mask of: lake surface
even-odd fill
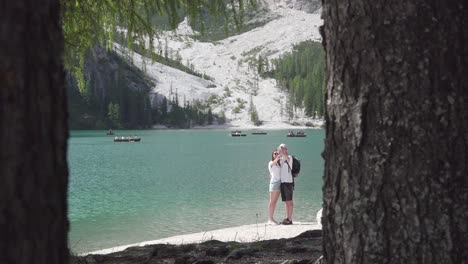
[[[243,131],[247,137],[231,137],[228,130],[148,130],[130,131],[115,131],[118,136],[137,135],[143,138],[141,142],[113,143],[113,136],[106,136],[104,131],[72,131],[69,141],[68,158],[70,171],[69,194],[69,218],[71,227],[68,244],[74,254],[178,235],[242,225],[267,222],[268,186],[269,182],[267,166],[272,150],[282,143],[286,143],[290,154],[297,156],[301,161],[301,175],[297,178],[294,196],[295,207],[293,221],[315,222],[315,215],[321,207],[323,165],[324,130],[305,130],[306,138],[286,138],[287,131],[268,131],[268,135],[251,135],[251,131]],[[285,217],[284,204],[279,200],[275,217],[278,221]]]

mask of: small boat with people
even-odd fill
[[[306,135],[303,131],[299,131],[295,132],[293,131],[289,131],[287,135],[287,137],[306,137]]]
[[[242,134],[242,132],[238,130],[234,131],[232,131],[231,134],[232,137],[235,137],[246,136],[246,134]]]
[[[134,136],[132,138],[131,136],[125,137],[121,136],[123,137],[116,137],[114,138],[114,142],[140,142],[142,138]]]

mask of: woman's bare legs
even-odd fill
[[[269,209],[269,218],[268,223],[272,224],[271,223],[277,224],[279,223],[275,221],[273,217],[277,202],[280,194],[280,190],[270,191]]]

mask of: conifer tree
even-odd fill
[[[467,27],[468,1],[413,0],[401,1],[371,0],[355,0],[351,3],[346,1],[323,1],[323,43],[326,50],[327,72],[327,98],[325,150],[323,154],[325,161],[322,222],[324,263],[342,264],[407,263],[421,264],[434,263],[455,264],[468,263],[468,84]]]
[[[108,115],[109,119],[111,122],[112,127],[117,128],[121,127],[120,126],[120,108],[118,104],[116,102],[115,104],[111,102],[108,106]]]
[[[161,105],[160,104],[161,110],[161,122],[164,122],[166,120],[168,112],[168,103],[166,97],[163,97]]]
[[[207,122],[208,120],[208,125],[212,125],[213,121],[213,116],[211,108],[208,109]]]
[[[194,15],[200,14],[200,9],[208,9],[211,1],[187,1],[165,0],[158,1],[128,0],[89,1],[83,0],[16,0],[2,2],[0,10],[0,41],[2,56],[0,62],[0,104],[3,108],[0,112],[0,141],[4,151],[0,160],[1,227],[4,231],[0,237],[1,255],[2,262],[21,264],[65,264],[70,261],[67,236],[69,228],[67,197],[68,183],[67,142],[69,133],[67,122],[67,99],[64,81],[64,64],[77,75],[83,68],[85,53],[99,43],[109,48],[118,26],[125,28],[128,34],[129,43],[140,36],[153,35],[148,23],[142,23],[146,16],[148,22],[153,10],[168,11],[171,18],[177,18],[173,7],[180,3]],[[214,12],[219,13],[227,6],[224,1],[215,0]],[[83,85],[83,75],[77,79]],[[119,103],[123,111],[124,105]]]

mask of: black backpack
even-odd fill
[[[295,177],[299,176],[299,174],[301,171],[301,161],[297,159],[295,158],[297,157],[292,156],[293,160],[293,165],[292,169],[286,161],[286,165],[287,163],[290,171],[291,169],[291,174]]]
[[[293,156],[292,155],[293,162],[291,172],[293,177],[297,177],[299,175],[301,166],[300,162],[301,161],[295,158],[297,157]]]

